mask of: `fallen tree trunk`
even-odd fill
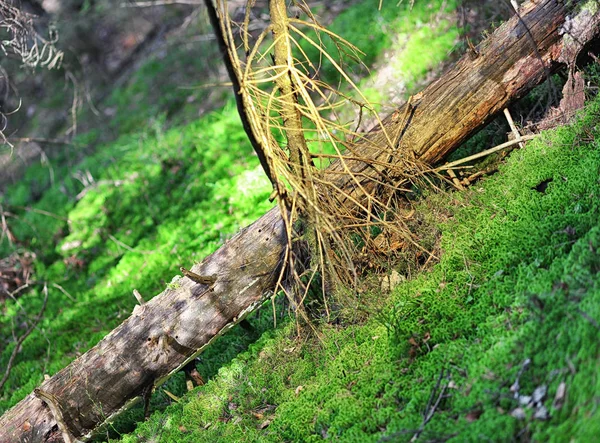
[[[22,441],[38,442],[86,440],[97,429],[181,368],[221,334],[262,303],[276,283],[286,246],[286,237],[278,210],[274,209],[237,235],[192,270],[200,275],[217,275],[214,284],[187,277],[135,310],[131,316],[93,348],[56,374],[0,418],[0,442]],[[600,12],[595,1],[570,1],[545,0],[526,4],[521,8],[520,17],[513,17],[441,78],[426,88],[419,99],[409,109],[409,121],[401,117],[407,113],[403,107],[383,122],[389,134],[402,134],[397,155],[412,154],[431,165],[437,163],[496,113],[540,83],[557,65],[573,62],[583,45],[600,34]],[[386,145],[383,131],[377,127],[359,147],[361,157],[376,159],[389,156],[376,148]],[[347,160],[352,171],[366,177],[378,173],[360,161]],[[355,184],[335,174],[338,185],[352,188]],[[342,168],[339,162],[330,167],[332,174]]]

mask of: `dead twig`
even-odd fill
[[[508,123],[515,138],[515,139],[520,141],[522,137],[516,126],[508,108],[505,108],[503,112]],[[519,148],[523,148],[525,147],[524,143],[519,143]]]
[[[292,284],[282,292],[289,296],[298,296],[291,304],[299,311],[312,283],[320,284],[324,295],[326,286],[336,280],[355,286],[358,278],[356,259],[359,242],[347,239],[360,237],[364,246],[373,241],[369,227],[377,226],[389,232],[397,232],[401,238],[418,249],[422,249],[405,223],[392,217],[398,189],[408,189],[411,184],[431,182],[425,172],[434,172],[413,158],[408,158],[400,164],[389,163],[404,133],[410,125],[415,110],[420,103],[420,94],[411,97],[403,109],[397,111],[397,119],[403,116],[400,129],[392,133],[387,131],[374,107],[361,92],[346,67],[349,62],[361,66],[360,50],[319,23],[304,1],[295,2],[299,15],[291,16],[288,4],[282,0],[269,0],[271,22],[257,35],[250,33],[250,18],[254,0],[246,1],[243,21],[238,23],[230,17],[226,0],[205,0],[208,11],[235,94],[237,104],[244,128],[266,174],[274,188],[271,199],[277,198],[290,244],[301,238],[307,245],[302,251],[288,251],[282,272],[287,272],[284,284]],[[384,143],[376,146],[389,154],[389,161],[375,161],[353,153],[354,146],[365,141],[364,134],[357,134],[338,112],[344,103],[352,103],[360,109],[359,120],[365,112],[371,115],[383,129]],[[318,77],[322,63],[330,64],[340,77],[338,87],[330,86]],[[352,157],[377,173],[368,175],[352,170],[348,163]],[[330,159],[340,162],[340,170],[326,173],[322,169]],[[304,43],[319,53],[314,60],[309,59]],[[329,319],[329,304],[324,296],[320,306]],[[342,157],[342,152],[350,152],[350,157]],[[325,42],[331,43],[335,49],[329,49]]]
[[[445,383],[442,387],[442,381],[444,378],[449,379],[451,374],[443,367],[438,378],[436,384],[431,392],[427,405],[424,412],[423,422],[413,436],[409,442],[413,442],[417,440],[424,430],[426,425],[433,417],[442,399],[445,398],[445,393],[448,387],[448,383]]]
[[[35,30],[34,20],[35,16],[24,12],[10,2],[4,1],[0,1],[0,29],[3,29],[7,35],[0,43],[0,48],[5,55],[12,53],[16,55],[20,58],[24,65],[32,68],[40,66],[50,69],[59,68],[61,64],[64,54],[54,46],[58,39],[58,34],[55,27],[50,26],[48,30],[48,39],[44,38]]]
[[[52,286],[60,291],[71,300],[71,301],[76,302],[76,299],[67,291],[60,285],[56,283],[52,283]]]
[[[36,143],[52,144],[65,145],[78,146],[82,146],[82,145],[69,141],[62,140],[56,139],[51,139],[35,137],[9,137],[8,140],[10,142]]]
[[[67,71],[66,76],[73,84],[73,98],[70,111],[71,119],[71,126],[66,132],[67,135],[74,137],[77,135],[77,129],[78,125],[77,120],[77,112],[81,107],[82,103],[80,97],[80,86],[78,81],[74,74],[70,71]]]
[[[21,210],[47,216],[61,221],[66,221],[64,222],[70,223],[69,219],[53,213],[48,211],[43,210],[29,206],[17,206],[19,205],[12,206],[12,205],[7,207]]]
[[[494,172],[497,171],[498,167],[497,165],[492,165],[492,166],[476,172],[468,176],[463,178],[461,182],[464,186],[470,186],[474,181],[483,176]]]
[[[133,248],[122,242],[112,235],[108,233],[108,238],[116,244],[130,252],[143,254],[145,255],[154,253],[154,251],[137,250]]]
[[[460,191],[464,191],[465,189],[462,185],[460,181],[456,175],[453,169],[448,169],[447,172],[449,176],[452,180],[452,182],[456,188]]]
[[[5,236],[7,237],[8,241],[11,246],[16,242],[16,238],[12,232],[9,228],[6,218],[12,214],[5,212],[1,204],[0,205],[0,221],[1,225],[0,240],[1,243]]]
[[[535,139],[538,136],[534,135],[527,135],[522,137],[518,140],[512,140],[499,145],[495,147],[450,163],[445,164],[434,170],[439,171],[448,170],[457,166],[461,165],[470,161],[478,159],[507,148],[523,142]]]

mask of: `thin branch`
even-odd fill
[[[138,253],[143,254],[151,254],[154,252],[152,251],[147,251],[137,250],[129,246],[122,242],[112,235],[108,233],[108,238],[117,244],[117,245],[122,247],[130,252]]]
[[[80,94],[80,87],[78,82],[76,78],[71,71],[67,71],[66,75],[69,80],[73,83],[73,98],[70,111],[71,117],[71,127],[65,133],[74,137],[77,135],[77,110],[81,107]]]
[[[446,369],[443,367],[438,378],[436,384],[431,392],[427,405],[424,412],[424,417],[422,422],[419,428],[413,436],[409,442],[415,442],[423,432],[426,426],[433,417],[441,401],[444,397],[448,384],[444,384],[440,390],[441,383],[443,378],[449,378],[449,372],[446,376]],[[434,404],[433,402],[435,397],[438,392],[439,392],[436,399]]]
[[[220,19],[217,10],[213,4],[212,0],[205,0],[206,5],[210,21],[216,36],[231,82],[232,82],[237,106],[244,129],[258,157],[262,167],[270,181],[275,184],[276,180],[270,164],[264,152],[264,147],[257,137],[252,128],[253,126],[241,93],[241,80],[237,70],[234,61],[230,55],[231,49],[226,40],[222,24],[225,19]]]
[[[69,141],[62,140],[56,139],[52,139],[33,137],[9,137],[8,140],[10,142],[36,143],[53,144],[65,145],[78,146],[82,146],[82,145]]]
[[[517,139],[506,142],[495,147],[481,152],[450,163],[445,164],[434,170],[435,171],[441,171],[449,169],[479,158],[484,157],[493,153],[504,149],[521,143],[525,141],[533,140],[538,136],[534,135],[526,135]]]
[[[295,176],[300,177],[306,192],[312,185],[309,178],[312,164],[306,140],[303,133],[303,128],[301,115],[298,109],[298,96],[304,88],[300,88],[294,76],[294,63],[290,42],[290,27],[285,0],[270,0],[270,11],[275,41],[274,50],[275,71],[277,75],[275,81],[280,94],[281,108],[280,113],[287,139],[289,154]]]
[[[508,108],[505,108],[503,112],[504,112],[505,117],[516,140],[521,140],[521,135],[516,126]],[[518,143],[520,148],[524,148],[526,144],[522,143]]]
[[[29,212],[37,213],[38,214],[47,216],[61,221],[66,221],[64,222],[70,223],[70,221],[67,217],[63,217],[56,214],[52,213],[51,212],[28,206],[10,206],[6,205],[10,208],[23,210]]]
[[[61,291],[64,295],[68,297],[71,301],[76,302],[76,299],[67,291],[60,285],[56,283],[52,283],[52,286],[57,289]]]

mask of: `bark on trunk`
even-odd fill
[[[86,440],[100,426],[108,422],[142,395],[165,380],[198,354],[213,340],[258,306],[275,284],[285,249],[286,238],[279,212],[275,208],[232,239],[192,270],[199,275],[218,275],[213,289],[183,277],[179,286],[166,290],[133,312],[131,316],[93,348],[51,378],[0,418],[0,442],[22,441],[37,442]],[[498,29],[472,53],[466,55],[447,73],[424,90],[421,99],[410,108],[408,124],[403,117],[405,109],[400,109],[383,122],[390,134],[401,134],[399,156],[411,151],[419,158],[430,164],[438,163],[474,131],[480,128],[496,113],[540,83],[548,72],[560,64],[571,62],[584,44],[600,34],[600,15],[596,1],[571,1],[546,0],[525,4],[520,11],[520,18],[514,17]],[[374,129],[361,147],[361,157],[389,160],[377,147],[386,145],[382,129]],[[363,162],[347,161],[353,171],[367,175],[378,174]],[[329,169],[340,171],[340,164],[333,164]],[[341,185],[339,174],[332,174]]]

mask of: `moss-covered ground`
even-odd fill
[[[496,175],[461,194],[429,196],[420,206],[421,211],[449,210],[452,218],[442,224],[441,259],[430,271],[399,285],[365,324],[320,325],[323,341],[298,337],[293,324],[266,333],[208,383],[150,419],[122,441],[192,442],[197,441],[319,441],[326,438],[341,441],[410,441],[416,434],[424,441],[594,441],[600,430],[599,395],[600,323],[600,131],[598,127],[600,100],[596,100],[577,123],[541,135],[525,149],[514,152]],[[375,292],[371,297],[385,297]]]
[[[142,419],[141,408],[133,409],[98,439],[171,442],[222,441],[410,441],[417,434],[422,441],[509,441],[513,440],[594,441],[600,431],[599,403],[600,272],[600,153],[598,120],[600,101],[594,101],[577,123],[545,134],[522,150],[515,151],[497,173],[463,193],[428,195],[416,210],[430,220],[440,220],[440,261],[429,270],[397,286],[390,295],[374,291],[355,301],[358,314],[343,309],[334,323],[318,324],[323,340],[298,335],[293,319],[283,318],[274,329],[269,305],[251,318],[254,333],[235,328],[206,351],[197,367],[209,383],[186,394],[182,375],[173,378],[153,395],[151,419],[135,428]],[[164,289],[179,267],[200,260],[236,231],[267,211],[269,188],[242,131],[233,104],[187,125],[170,128],[163,123],[188,94],[175,90],[162,116],[148,123],[146,109],[138,109],[163,66],[152,60],[126,88],[113,92],[116,113],[111,131],[126,133],[74,167],[58,158],[49,165],[35,165],[2,198],[2,204],[18,216],[8,221],[22,248],[37,252],[33,273],[37,282],[48,281],[49,303],[38,329],[25,341],[0,397],[0,413],[15,404],[41,382],[45,374],[52,375],[96,343],[130,314],[134,306],[133,287],[148,298]],[[457,2],[416,2],[412,13],[388,1],[379,13],[371,2],[362,2],[342,13],[329,29],[337,31],[369,54],[368,64],[397,42],[390,35],[408,35],[399,68],[406,75],[407,89],[451,51],[457,30],[442,19],[439,34],[424,25],[443,5],[451,12]],[[15,345],[13,337],[22,334],[44,300],[41,283],[17,299],[3,304],[0,320],[0,368],[5,368]],[[14,251],[5,239],[0,245],[1,256]],[[80,135],[80,144],[96,139],[97,132]],[[372,90],[369,97],[380,99],[381,91]],[[164,390],[182,398],[176,403]]]

